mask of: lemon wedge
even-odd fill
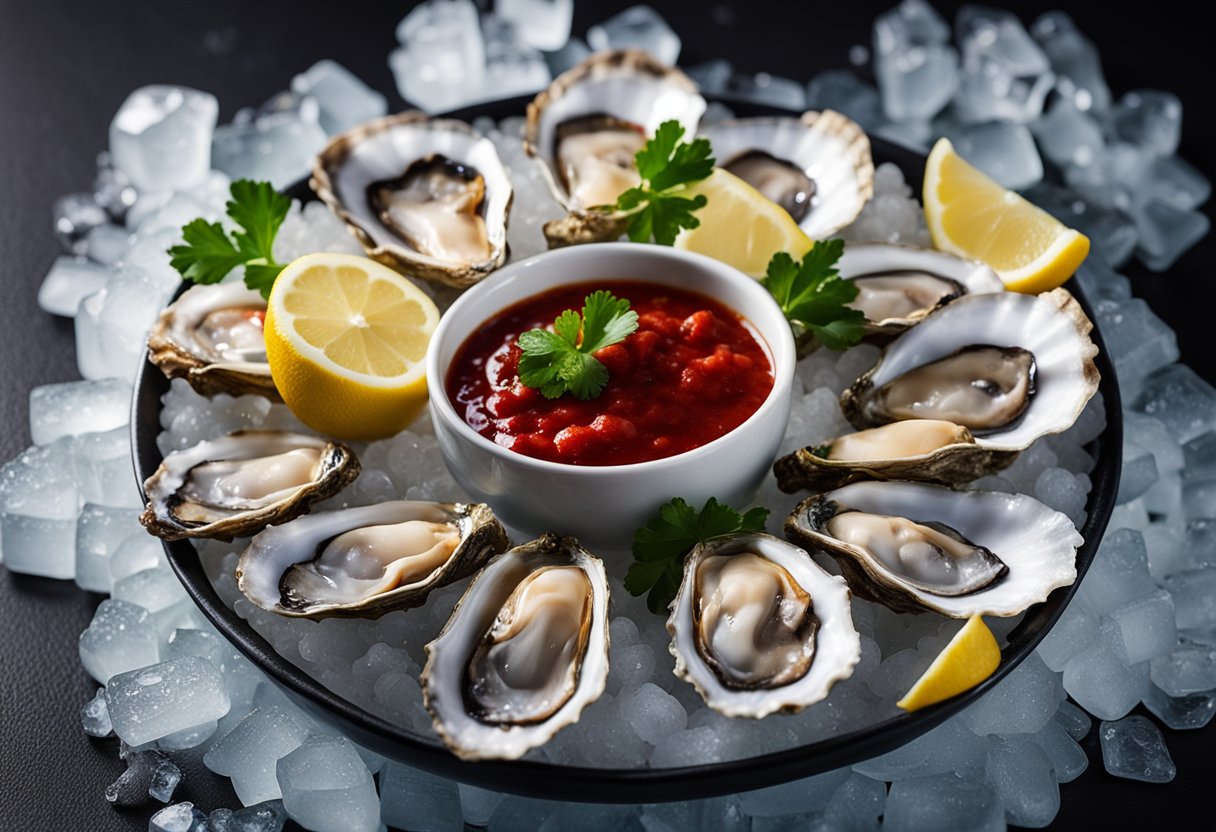
[[[707,178],[690,186],[681,195],[691,198],[703,194],[708,200],[706,206],[694,212],[700,223],[695,229],[684,229],[675,240],[674,247],[707,255],[728,264],[756,278],[765,276],[771,256],[780,250],[786,252],[799,261],[814,244],[786,211],[742,179],[719,167]]]
[[[994,636],[980,615],[973,615],[931,664],[903,698],[896,703],[899,708],[909,711],[914,711],[945,700],[975,686],[993,674],[1001,659],[1000,649]]]
[[[286,404],[301,421],[319,431],[341,439],[370,440],[394,435],[412,422],[427,404],[425,357],[430,338],[439,322],[439,311],[429,297],[398,273],[367,258],[345,254],[309,254],[288,264],[274,281],[265,321],[265,341],[272,377]]]
[[[987,263],[1000,275],[1008,289],[1025,293],[1037,293],[1057,288],[1073,274],[1088,254],[1090,243],[1086,237],[1012,191],[1006,189],[969,164],[957,154],[947,138],[937,140],[928,158],[923,187],[923,200],[927,225],[934,244],[938,249]]]

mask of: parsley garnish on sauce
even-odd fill
[[[635,156],[635,163],[643,183],[627,190],[618,197],[615,209],[632,213],[627,231],[630,241],[647,242],[652,238],[659,244],[671,246],[681,229],[698,227],[699,222],[692,212],[707,205],[707,198],[702,194],[690,199],[679,194],[688,184],[705,179],[712,173],[715,160],[711,157],[712,150],[708,140],[699,138],[687,143],[681,141],[685,130],[676,120],[662,122],[655,134]]]
[[[763,532],[769,510],[758,506],[742,514],[710,497],[699,513],[683,499],[677,497],[662,506],[657,514],[635,533],[632,549],[634,560],[625,577],[624,586],[635,597],[647,592],[648,608],[655,613],[663,613],[674,599],[682,579],[685,557],[692,548],[713,538],[737,532]]]
[[[568,391],[583,401],[599,396],[608,379],[608,370],[592,353],[622,341],[637,329],[638,321],[637,313],[629,309],[629,300],[617,298],[608,291],[600,290],[586,296],[581,316],[576,310],[567,309],[554,321],[553,330],[535,329],[522,333],[516,341],[522,352],[518,368],[521,383],[528,387],[538,388],[546,398],[557,398]]]
[[[787,253],[781,251],[773,255],[767,267],[767,276],[761,281],[776,300],[790,322],[800,346],[811,337],[830,349],[844,350],[860,341],[866,321],[864,313],[846,306],[859,294],[853,281],[840,278],[836,265],[843,252],[844,241],[835,239],[815,243],[799,263]]]
[[[181,228],[185,244],[170,247],[171,264],[185,279],[202,284],[219,283],[232,269],[243,266],[245,284],[268,298],[274,281],[285,265],[275,263],[272,252],[274,239],[291,205],[291,200],[276,191],[270,183],[242,179],[232,183],[230,188],[231,198],[227,205],[227,215],[241,228],[230,235],[220,223],[208,223],[205,219],[197,218]]]

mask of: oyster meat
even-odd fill
[[[431,590],[465,577],[508,546],[506,533],[488,506],[407,501],[389,501],[373,505],[315,514],[264,530],[253,539],[237,565],[239,588],[259,607],[286,616],[317,618],[338,615],[374,615],[423,603]]]
[[[221,392],[232,395],[257,394],[276,401],[281,401],[272,379],[266,357],[263,326],[267,305],[260,293],[237,281],[217,284],[192,286],[164,310],[150,330],[148,338],[149,359],[170,378],[183,378],[200,394],[211,396]]]
[[[335,137],[315,159],[310,184],[319,197],[344,221],[370,257],[404,274],[461,288],[474,284],[502,265],[507,255],[507,223],[514,193],[507,172],[491,142],[462,121],[429,117],[413,111],[369,121]]]
[[[308,435],[277,431],[240,431],[168,455],[144,485],[147,505],[139,520],[152,534],[167,540],[187,538],[214,538],[226,540],[255,533],[272,523],[284,523],[308,511],[312,504],[335,494],[359,476],[360,464],[351,449],[339,443]]]
[[[605,689],[608,667],[608,588],[602,562],[571,538],[548,534],[494,558],[474,579],[439,636],[426,647],[428,658],[422,677],[424,700],[440,737],[462,759],[514,759],[549,740],[558,730],[576,721],[584,707],[597,699]]]
[[[841,578],[827,574],[798,547],[765,534],[738,534],[713,539],[696,547],[685,564],[683,580],[668,622],[677,674],[694,685],[710,707],[729,716],[759,718],[772,713],[797,711],[826,697],[833,684],[850,676],[860,657],[860,639],[852,623],[848,588]]]
[[[1066,290],[1056,289],[1038,296],[1009,292],[966,295],[936,310],[888,344],[878,362],[841,395],[841,410],[855,427],[865,429],[907,419],[943,419],[966,427],[974,434],[977,445],[987,449],[1020,452],[1041,436],[1068,429],[1097,389],[1099,375],[1093,360],[1098,350],[1088,335],[1093,326],[1077,302]]]
[[[930,610],[959,619],[975,614],[1010,617],[1047,598],[1051,591],[1076,581],[1075,552],[1083,540],[1066,516],[1025,495],[978,491],[960,492],[933,485],[902,482],[861,482],[803,500],[785,522],[786,537],[811,552],[823,552],[836,559],[853,593],[903,613]]]

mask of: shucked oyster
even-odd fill
[[[901,612],[932,610],[951,617],[966,618],[974,614],[1012,616],[1047,598],[1051,591],[1076,581],[1075,552],[1083,540],[1066,516],[1025,495],[990,492],[959,492],[938,486],[900,482],[863,482],[845,486],[804,500],[785,521],[786,537],[809,551],[822,551],[836,559],[853,593]]]
[[[279,431],[241,431],[169,454],[144,485],[147,505],[139,520],[152,534],[167,540],[187,538],[216,538],[226,540],[255,533],[272,523],[283,523],[308,511],[312,504],[335,494],[358,476],[361,466],[352,451],[344,445],[313,436]]]
[[[848,589],[842,579],[828,574],[798,547],[766,534],[739,534],[713,539],[696,547],[685,562],[684,576],[667,625],[673,637],[671,651],[676,658],[675,674],[691,682],[710,707],[728,716],[760,718],[774,712],[795,712],[826,697],[833,684],[849,677],[860,658],[860,639],[852,623]]]
[[[334,137],[315,160],[310,183],[320,198],[344,221],[372,258],[408,275],[461,288],[474,284],[503,264],[507,255],[507,223],[513,196],[512,185],[492,143],[463,122],[450,119],[433,119],[420,112],[409,112],[370,121]]]
[[[514,759],[549,740],[558,730],[576,721],[584,707],[597,699],[605,689],[608,667],[608,589],[603,564],[572,538],[548,534],[497,557],[474,578],[440,635],[426,646],[428,658],[422,677],[425,704],[433,716],[436,732],[456,755],[464,759]]]
[[[148,342],[149,358],[170,378],[185,378],[197,392],[210,396],[221,392],[232,395],[255,394],[277,401],[281,399],[275,387],[266,358],[263,328],[267,301],[258,293],[238,281],[218,284],[192,286],[163,311],[149,332]]]
[[[373,615],[422,603],[431,590],[468,575],[509,545],[504,530],[487,506],[406,501],[390,501],[368,506],[315,514],[269,528],[257,535],[242,555],[237,568],[238,584],[247,597],[260,607],[283,615],[316,618],[335,615]]]

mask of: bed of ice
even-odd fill
[[[56,261],[38,294],[44,310],[75,318],[80,381],[36,388],[30,399],[32,447],[0,469],[0,541],[9,570],[66,579],[107,595],[79,643],[81,662],[102,687],[80,710],[85,733],[116,738],[129,769],[103,796],[117,805],[173,801],[181,755],[201,754],[208,769],[231,779],[244,810],[172,804],[153,815],[151,830],[279,830],[288,815],[311,830],[459,829],[463,823],[496,829],[775,829],[815,827],[902,830],[1046,825],[1058,810],[1061,784],[1078,776],[1088,761],[1078,743],[1096,716],[1104,765],[1115,776],[1164,783],[1175,774],[1158,724],[1131,711],[1141,703],[1169,730],[1202,728],[1216,712],[1216,391],[1181,363],[1173,334],[1114,270],[1136,247],[1149,266],[1163,268],[1207,230],[1194,209],[1208,197],[1207,181],[1175,156],[1181,108],[1167,93],[1135,92],[1113,105],[1093,48],[1062,13],[1046,14],[1027,31],[1009,14],[971,7],[956,21],[960,54],[949,44],[950,28],[924,2],[910,0],[875,23],[875,90],[843,70],[819,75],[806,88],[788,79],[740,75],[720,60],[690,70],[708,90],[791,107],[836,106],[881,134],[922,143],[945,132],[965,154],[1002,149],[977,161],[1002,180],[1022,187],[1095,238],[1094,253],[1079,274],[1119,374],[1126,442],[1119,505],[1078,595],[1040,648],[991,693],[964,713],[893,753],[793,784],[706,801],[642,806],[589,806],[524,799],[470,788],[377,757],[302,714],[201,618],[169,570],[159,543],[138,526],[139,495],[130,473],[129,400],[145,329],[179,282],[164,252],[193,216],[221,219],[231,176],[251,175],[284,185],[298,179],[324,136],[386,111],[385,99],[338,65],[326,60],[291,80],[291,91],[217,129],[214,97],[164,85],[134,92],[116,116],[93,190],[57,200],[53,219],[68,254]],[[752,722],[719,717],[673,674],[663,622],[621,588],[625,560],[613,558],[612,671],[605,696],[532,758],[599,768],[659,767],[728,760],[802,744],[894,716],[894,704],[959,626],[933,615],[898,615],[862,600],[853,603],[864,652],[854,676],[804,713]],[[496,4],[501,20],[480,19],[465,0],[426,3],[402,21],[391,62],[404,95],[431,110],[532,90],[586,54],[587,45],[568,36],[570,0],[520,0]],[[367,710],[429,736],[418,684],[423,645],[439,630],[465,583],[437,590],[424,608],[371,620],[281,621],[252,607],[237,593],[231,574],[239,543],[202,543],[199,551],[220,594],[291,662]],[[1097,399],[1068,433],[1042,440],[1005,471],[974,486],[1030,493],[1082,524],[1093,462],[1084,446],[1105,427]],[[396,498],[459,499],[425,417],[394,439],[359,447],[365,472],[330,507]],[[160,448],[167,452],[241,426],[301,428],[284,408],[255,397],[203,399],[176,381],[163,402]],[[841,355],[821,350],[798,366],[799,394],[782,452],[843,431],[836,394],[878,355],[861,345]],[[521,119],[476,124],[497,143],[517,188],[509,242],[517,259],[543,250],[540,225],[560,212],[518,144]],[[883,165],[875,173],[875,197],[845,237],[927,244],[922,215],[898,169]],[[353,240],[322,205],[294,205],[275,245],[280,260],[319,250],[358,252]],[[638,6],[587,32],[590,46],[641,45],[675,62],[680,40],[653,10]],[[406,88],[457,46],[474,77],[459,86]],[[773,510],[773,531],[795,501],[768,483],[755,499]],[[1087,201],[1079,202],[1042,183],[1041,153]],[[993,621],[1001,637],[1015,621]],[[730,116],[716,104],[706,118]]]

